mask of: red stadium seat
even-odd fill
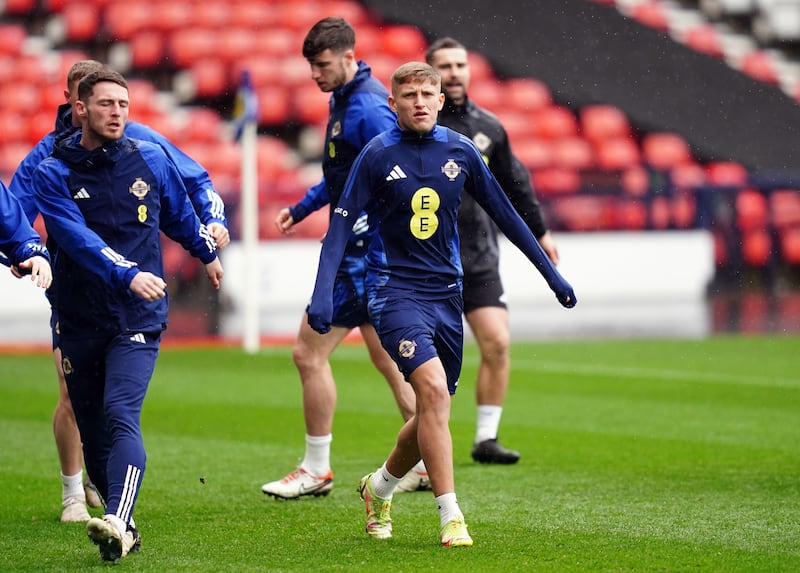
[[[531,78],[513,78],[505,81],[505,88],[506,104],[512,108],[524,113],[529,113],[552,105],[552,95],[548,87],[541,81]]]
[[[25,157],[31,149],[29,142],[23,142],[15,143],[11,142],[0,146],[0,174],[6,174],[5,180],[10,181],[11,177],[17,168],[19,164]]]
[[[711,162],[706,167],[706,179],[710,185],[740,187],[746,185],[748,178],[748,173],[745,167],[738,163],[732,162],[721,161],[719,162]]]
[[[759,229],[764,229],[768,226],[769,220],[768,206],[766,197],[760,192],[753,189],[744,189],[738,193],[735,200],[736,220],[738,227],[743,231],[751,231]]]
[[[188,109],[188,118],[185,130],[186,136],[190,141],[199,142],[205,142],[210,145],[220,143],[222,132],[222,120],[219,114],[213,109],[201,107],[196,107]]]
[[[608,230],[617,227],[616,213],[612,198],[586,195],[575,195],[561,198],[555,203],[555,211],[561,224],[569,231],[595,231]]]
[[[43,108],[43,109],[29,116],[25,119],[26,127],[22,132],[27,134],[28,141],[33,148],[42,138],[54,129],[54,124],[53,113],[50,108]],[[1,131],[0,133],[6,133]]]
[[[424,60],[424,54],[427,47],[427,42],[424,35],[417,27],[408,25],[388,25],[382,30],[381,39],[381,45],[383,52],[390,56],[398,58],[402,60]]]
[[[472,82],[469,89],[469,98],[482,107],[484,107],[490,111],[497,113],[502,109],[506,109],[506,91],[503,85],[499,80],[493,79],[485,79]]]
[[[275,137],[259,137],[257,144],[257,158],[259,178],[272,178],[278,176],[293,166],[290,149],[284,141]]]
[[[20,54],[23,43],[27,36],[27,32],[23,26],[16,24],[8,24],[4,23],[0,25],[0,55],[6,54],[15,56]]]
[[[240,81],[242,72],[246,70],[249,72],[253,87],[258,90],[272,85],[281,86],[282,75],[281,74],[280,58],[276,56],[264,55],[253,55],[241,59],[230,66],[229,82],[233,85],[237,85]]]
[[[180,68],[188,68],[198,59],[216,57],[218,34],[214,30],[202,28],[188,28],[174,31],[169,37],[167,44],[167,52],[173,64]]]
[[[578,123],[573,111],[564,106],[554,105],[535,111],[533,115],[532,133],[537,137],[548,139],[556,139],[574,136],[578,134]]]
[[[641,201],[633,199],[627,198],[621,200],[616,203],[615,209],[617,221],[617,226],[626,230],[641,230],[646,228],[648,224],[648,215],[646,207]]]
[[[677,166],[689,163],[692,159],[692,155],[688,144],[684,138],[676,133],[660,132],[645,134],[642,139],[642,155],[645,162],[655,169],[665,171],[669,170]]]
[[[583,136],[593,142],[605,139],[631,136],[632,132],[630,124],[626,115],[621,109],[615,106],[606,104],[595,104],[582,107],[579,112],[580,129]]]
[[[229,4],[230,15],[229,18],[229,26],[236,28],[249,28],[259,30],[270,29],[270,34],[261,34],[264,36],[269,36],[274,33],[284,31],[277,24],[280,18],[280,4],[269,2],[256,2],[246,1],[244,2],[233,2]]]
[[[468,51],[468,61],[470,69],[471,82],[490,80],[497,80],[492,66],[488,59],[481,53],[473,51]]]
[[[562,168],[553,167],[549,167],[534,171],[531,175],[533,184],[537,194],[543,195],[566,194],[573,193],[579,191],[581,187],[581,177],[576,171]]]
[[[298,1],[284,2],[280,7],[278,25],[284,27],[291,29],[299,33],[306,34],[311,27],[327,12],[319,2],[312,1]]]
[[[71,42],[87,42],[94,39],[97,35],[101,19],[99,11],[100,7],[90,2],[71,2],[66,4],[61,16],[65,25],[66,39]]]
[[[694,193],[685,190],[676,193],[671,199],[670,204],[671,219],[675,227],[679,229],[689,229],[695,227],[696,215],[696,202]]]
[[[720,35],[714,26],[708,23],[704,23],[690,28],[685,32],[684,41],[685,45],[701,53],[720,59],[724,58],[724,53],[721,40]]]
[[[745,54],[740,60],[739,67],[742,72],[753,78],[771,85],[778,86],[780,82],[777,72],[775,63],[771,56],[767,51],[760,50]]]
[[[743,259],[746,265],[757,267],[765,267],[771,258],[772,250],[772,241],[769,232],[765,229],[756,229],[743,233],[741,250]]]
[[[283,125],[289,120],[291,103],[290,100],[290,95],[287,89],[279,85],[273,85],[264,87],[256,88],[258,100],[258,123],[266,125]]]
[[[657,0],[648,0],[634,4],[631,10],[631,17],[644,25],[662,32],[667,32],[669,29],[669,21],[665,10],[661,3]]]
[[[773,191],[770,195],[770,205],[773,220],[776,226],[780,227],[787,226],[792,226],[796,224],[800,224],[800,189],[779,189]]]
[[[38,4],[38,0],[4,0],[2,13],[3,15],[14,16],[12,15],[24,16],[32,13]]]
[[[780,233],[780,243],[781,257],[783,261],[792,265],[800,265],[800,227],[795,227],[793,228],[786,229]]]
[[[218,138],[216,142],[208,141],[210,152],[208,162],[205,166],[214,181],[222,177],[235,177],[241,174],[242,159],[241,146],[234,142],[229,140],[221,140]]]
[[[216,29],[221,32],[228,29],[229,18],[231,11],[229,2],[224,2],[216,0],[206,0],[192,4],[191,17],[187,26],[194,27]]]
[[[162,60],[164,56],[165,44],[163,33],[152,30],[142,30],[134,33],[128,42],[131,53],[131,64],[134,69],[148,69],[156,67]]]
[[[150,2],[152,13],[147,29],[164,33],[169,33],[193,25],[193,13],[199,9],[199,6],[190,3],[178,2],[168,2],[160,1],[158,2]]]
[[[706,180],[706,172],[702,166],[691,161],[690,163],[680,164],[673,167],[670,171],[670,179],[673,186],[677,188],[690,189],[704,184]]]
[[[36,111],[40,108],[41,92],[38,87],[30,84],[21,84],[11,84],[0,86],[0,101],[4,110],[23,114],[28,114]]]
[[[639,149],[634,140],[626,137],[619,137],[600,141],[595,146],[595,158],[598,167],[603,170],[622,170],[639,164],[641,159]]]
[[[800,228],[800,190],[776,190],[771,193],[769,198],[771,222],[779,230],[791,227],[796,227]]]
[[[329,112],[329,104],[330,94],[321,92],[314,83],[309,82],[305,85],[297,88],[293,91],[291,105],[291,112],[293,117],[302,124],[311,125],[317,125],[326,123]]]
[[[191,68],[193,78],[194,76],[195,94],[196,97],[205,98],[215,98],[223,95],[228,87],[228,67],[224,61],[209,57],[195,60]]]
[[[594,158],[592,148],[588,141],[582,138],[574,136],[558,139],[552,141],[552,161],[554,166],[577,170],[585,170],[594,167]]]
[[[249,57],[272,57],[281,58],[290,55],[296,55],[301,54],[302,40],[298,35],[290,30],[283,28],[276,28],[267,34],[257,31],[253,39],[253,54]]]
[[[507,134],[510,144],[515,148],[521,141],[531,138],[532,130],[532,122],[529,115],[523,113],[512,109],[504,109],[501,107],[496,114],[497,117],[503,126]]]
[[[310,83],[313,85],[310,75],[310,70],[308,62],[302,56],[299,52],[296,54],[290,54],[280,59],[280,67],[282,79],[281,83],[290,88],[292,88]]]
[[[626,194],[634,196],[643,196],[650,190],[650,175],[644,167],[638,164],[623,169],[621,176],[621,181],[622,189]]]
[[[525,138],[512,143],[512,150],[514,154],[529,171],[534,171],[546,168],[552,166],[553,160],[552,146],[548,140],[533,138]]]
[[[265,34],[248,29],[226,28],[228,29],[219,30],[217,36],[217,52],[216,57],[225,61],[229,66],[242,59],[256,53],[256,49],[260,47],[258,37]]]
[[[15,111],[7,110],[0,107],[0,134],[2,134],[2,144],[0,147],[13,143],[29,145],[27,118],[26,116]],[[52,130],[54,125],[52,111],[50,117],[50,130]]]
[[[7,61],[9,68],[1,73],[8,73],[10,81],[38,86],[42,89],[54,80],[63,81],[63,78],[59,77],[51,71],[51,67],[47,65],[45,58],[37,54],[24,54],[14,57],[10,57]]]
[[[151,26],[151,7],[149,3],[141,2],[129,2],[126,0],[112,0],[105,8],[103,22],[111,39],[114,40],[128,40],[135,33]]]

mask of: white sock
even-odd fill
[[[73,497],[85,499],[85,493],[83,487],[83,472],[81,469],[76,475],[67,476],[61,473],[62,489],[62,500]]]
[[[316,477],[321,477],[326,475],[330,470],[330,445],[332,442],[332,434],[320,436],[313,436],[306,434],[305,438],[306,444],[305,456],[300,466]]]
[[[395,488],[402,478],[403,477],[396,477],[389,473],[385,463],[372,475],[372,485],[376,496],[382,499],[391,499]]]
[[[440,495],[435,498],[438,507],[440,518],[440,527],[444,527],[448,522],[459,517],[463,520],[463,514],[461,511],[457,501],[456,494],[453,492]]]
[[[422,460],[420,460],[411,470],[421,474],[427,474],[427,470]]]
[[[502,413],[502,406],[490,405],[479,405],[477,408],[477,425],[475,443],[479,443],[483,441],[497,438],[498,431],[500,420]]]

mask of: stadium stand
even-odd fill
[[[52,126],[54,108],[61,102],[65,72],[73,60],[92,56],[110,62],[129,77],[136,97],[131,116],[167,135],[208,168],[232,215],[234,237],[236,229],[241,150],[232,141],[229,122],[233,98],[242,69],[250,72],[259,100],[260,233],[263,239],[277,238],[272,221],[277,209],[296,200],[319,175],[315,157],[306,157],[302,141],[318,155],[327,112],[327,98],[309,81],[307,64],[298,51],[307,28],[325,13],[339,13],[355,24],[358,31],[358,53],[372,65],[374,74],[386,84],[390,73],[403,61],[422,58],[428,41],[421,28],[377,20],[377,11],[354,1],[320,2],[295,0],[265,2],[197,0],[187,2],[102,0],[6,0],[0,15],[0,176],[8,181],[19,160]],[[553,229],[569,231],[712,228],[718,238],[718,264],[740,261],[759,268],[770,265],[776,256],[790,265],[800,264],[800,220],[796,189],[753,188],[746,168],[737,162],[709,159],[682,132],[638,121],[614,103],[600,101],[575,103],[537,76],[510,76],[494,66],[487,56],[476,51],[469,52],[472,74],[471,97],[498,115],[507,128],[514,150],[530,171]],[[775,29],[774,15],[787,8],[778,2],[760,2],[746,15],[734,12],[732,4],[718,0],[716,12],[709,2],[653,0],[592,0],[604,10],[617,10],[636,24],[654,29],[709,58],[724,61],[764,83],[782,88],[800,101],[800,74],[773,47],[798,41],[789,31]],[[316,238],[325,233],[326,217],[321,212],[297,227],[296,238]],[[745,41],[741,33],[743,17],[756,28],[772,27]],[[738,215],[728,219],[716,215],[727,205],[714,191],[730,193],[729,205]],[[177,255],[169,258],[174,272],[180,272],[182,262]]]

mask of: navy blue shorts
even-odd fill
[[[443,365],[447,379],[448,389],[451,395],[456,392],[462,365],[463,345],[462,298],[459,292],[445,299],[428,300],[421,298],[411,298],[408,291],[381,288],[375,297],[370,292],[369,308],[372,321],[380,338],[382,345],[393,359],[407,380],[415,369],[432,358],[438,357]]]
[[[367,307],[367,299],[365,287],[366,265],[363,256],[353,256],[345,255],[337,273],[333,289],[333,304],[332,325],[351,329],[370,322]]]

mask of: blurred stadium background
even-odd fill
[[[327,225],[327,209],[302,222],[291,239],[278,236],[272,221],[279,209],[298,200],[318,178],[328,99],[311,80],[299,47],[308,28],[322,16],[342,15],[357,28],[356,52],[385,84],[398,64],[421,58],[430,39],[451,34],[471,48],[472,99],[498,115],[508,131],[515,152],[528,168],[552,230],[575,260],[595,260],[585,282],[603,282],[622,299],[631,296],[613,282],[630,280],[598,258],[620,259],[660,282],[657,267],[673,277],[673,286],[693,282],[691,298],[703,306],[686,314],[672,312],[662,291],[634,306],[597,304],[617,317],[626,312],[654,323],[701,321],[685,333],[800,331],[800,9],[798,0],[558,0],[473,2],[397,0],[187,0],[0,0],[0,176],[7,184],[20,160],[53,126],[68,69],[77,59],[97,58],[125,74],[131,84],[131,118],[159,130],[207,168],[226,205],[232,236],[238,239],[241,148],[233,141],[232,109],[242,71],[249,71],[258,95],[258,221],[266,263],[281,266],[261,270],[296,293],[316,268],[315,249]],[[169,337],[226,334],[220,324],[237,309],[236,289],[223,290],[219,299],[208,293],[198,265],[175,244],[165,240],[165,258],[173,299]],[[3,307],[0,322],[10,338],[17,337],[19,317]],[[278,302],[291,316],[291,336],[309,289],[294,303]],[[222,257],[228,271],[246,268],[234,250]],[[512,305],[512,319],[536,329],[537,314],[519,316]],[[616,330],[623,334],[650,333],[638,324]],[[597,316],[589,331],[600,335],[606,316]],[[516,272],[511,253],[503,269]],[[681,237],[704,237],[696,243],[681,243]],[[600,243],[608,246],[601,253],[590,249]],[[663,259],[674,247],[676,260]],[[567,263],[566,276],[578,270]],[[660,250],[647,251],[651,240]],[[627,248],[640,248],[632,258]]]

